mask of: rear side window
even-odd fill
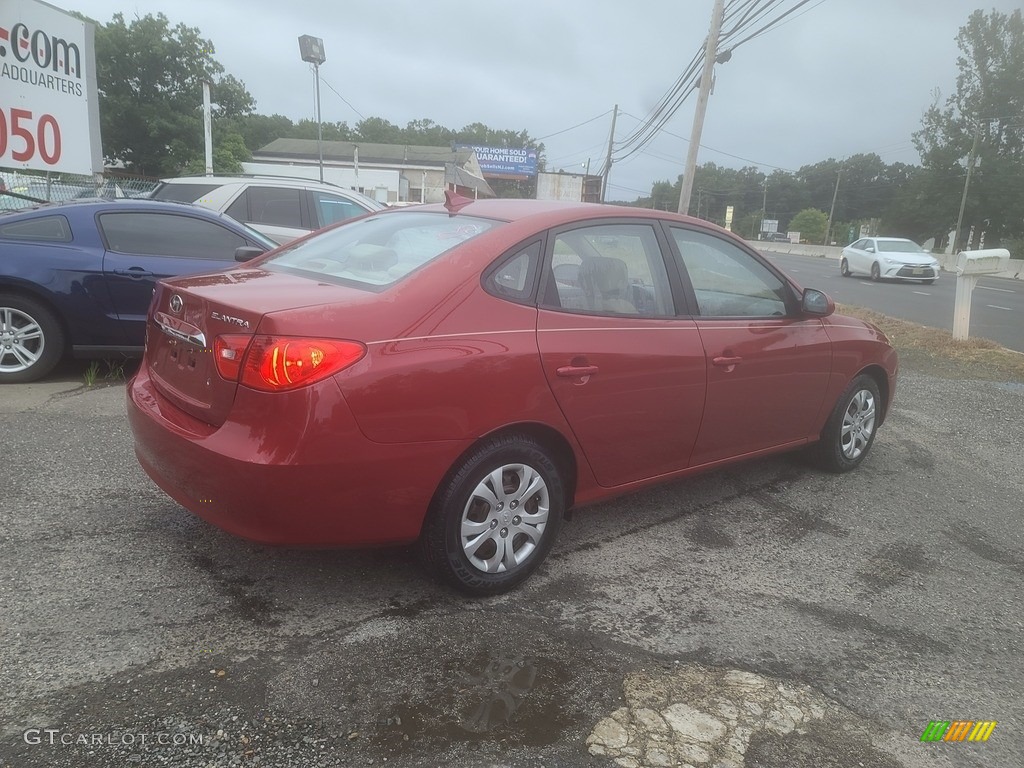
[[[524,300],[531,297],[541,254],[541,242],[536,242],[519,250],[501,262],[491,273],[487,282],[488,290],[497,295],[514,300]]]
[[[59,215],[55,215],[8,223],[0,227],[0,237],[13,239],[34,240],[39,240],[51,242],[70,242],[72,238],[71,230],[66,218]]]
[[[464,216],[409,211],[362,219],[322,233],[311,239],[292,246],[259,265],[263,268],[301,274],[315,279],[332,278],[374,286],[386,286],[396,282],[409,273],[451,249],[497,226],[500,222]]]
[[[566,310],[616,315],[671,316],[674,310],[664,259],[653,228],[646,224],[605,224],[560,232],[555,239],[544,302],[548,306]]]
[[[144,212],[103,213],[99,217],[99,226],[109,250],[121,253],[186,258],[217,260],[233,260],[235,249],[248,243],[243,237],[214,222],[185,215]]]
[[[152,196],[154,199],[181,202],[196,202],[220,186],[219,184],[192,183],[188,184],[169,184],[165,183],[156,189]]]
[[[254,186],[247,191],[249,203],[250,222],[275,226],[280,226],[296,228],[303,228],[301,209],[301,190],[289,188],[261,187]]]

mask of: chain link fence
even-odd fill
[[[83,176],[64,174],[39,174],[0,168],[0,210],[15,210],[48,202],[60,202],[80,198],[107,197],[148,197],[159,183],[159,179],[143,177],[114,171],[107,171],[101,177]]]

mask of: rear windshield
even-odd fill
[[[153,199],[178,202],[194,202],[218,188],[221,184],[197,183],[191,183],[175,184],[163,183],[152,194]]]
[[[305,275],[318,279],[329,277],[375,286],[387,286],[451,249],[496,226],[499,222],[465,216],[452,217],[443,213],[414,212],[407,210],[355,221],[327,231],[284,250],[259,265],[263,268]]]

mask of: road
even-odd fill
[[[837,302],[871,309],[890,316],[952,332],[956,275],[943,271],[939,280],[931,285],[903,282],[873,282],[865,277],[841,278],[837,260],[792,255],[764,251],[764,255],[777,264],[803,286],[824,290]],[[973,294],[970,336],[987,338],[1009,349],[1024,353],[1024,281],[999,278],[981,278]]]
[[[1024,534],[1020,522],[1023,384],[967,380],[959,369],[939,378],[904,363],[895,408],[863,466],[847,476],[820,474],[792,456],[762,460],[585,509],[565,525],[550,560],[519,591],[473,602],[427,580],[409,551],[304,552],[266,548],[235,539],[186,513],[148,481],[135,461],[125,420],[123,383],[86,388],[78,375],[2,389],[0,415],[6,460],[0,466],[0,764],[4,768],[229,768],[437,767],[552,768],[691,765],[754,768],[978,768],[1019,765],[1024,749],[1024,605]],[[931,720],[998,720],[988,743],[922,743],[919,738]]]

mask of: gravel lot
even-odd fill
[[[317,552],[274,550],[239,541],[194,519],[155,488],[136,465],[124,417],[123,386],[83,387],[77,371],[43,384],[7,386],[0,393],[4,461],[0,473],[0,767],[147,766],[650,766],[670,765],[811,768],[1019,765],[1024,749],[1024,609],[1021,602],[1024,550],[1021,520],[1024,384],[964,378],[971,373],[913,359],[904,361],[896,407],[862,469],[842,477],[820,474],[792,456],[763,460],[579,511],[565,527],[550,562],[521,590],[498,598],[471,602],[425,579],[408,550]],[[923,744],[918,739],[930,720],[998,720],[989,742]]]

